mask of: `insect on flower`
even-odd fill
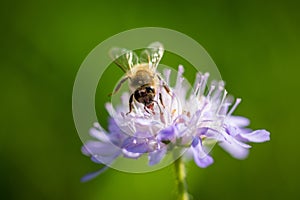
[[[155,115],[154,108],[154,104],[158,104],[157,105],[162,115],[162,111],[158,101],[155,100],[156,94],[158,90],[157,87],[162,86],[171,96],[171,91],[161,76],[157,71],[157,67],[163,55],[164,51],[163,45],[158,42],[154,42],[149,45],[146,50],[141,53],[140,57],[133,51],[122,48],[111,48],[110,55],[114,61],[126,74],[126,75],[118,84],[112,94],[115,94],[121,87],[124,82],[128,80],[131,93],[129,100],[129,110],[128,114],[132,112],[134,100],[144,105],[144,110],[150,114],[149,110]],[[164,105],[161,93],[158,92],[160,104],[164,107]]]
[[[118,163],[118,159],[122,157],[136,160],[145,155],[148,157],[148,166],[160,164],[165,166],[182,155],[187,158],[194,158],[195,163],[202,168],[210,166],[214,161],[210,154],[211,149],[217,144],[234,157],[238,159],[246,158],[251,147],[248,143],[253,142],[258,143],[270,141],[270,133],[264,129],[254,130],[248,128],[250,121],[246,117],[232,115],[241,101],[240,97],[235,100],[227,92],[224,81],[213,81],[208,85],[209,73],[197,72],[194,87],[187,83],[183,75],[184,67],[179,65],[175,85],[170,83],[171,69],[165,69],[163,73],[164,80],[156,69],[164,53],[164,47],[158,42],[154,42],[138,56],[132,51],[120,48],[114,48],[109,52],[115,63],[127,74],[117,85],[112,94],[118,92],[124,82],[128,80],[129,84],[130,94],[126,91],[121,96],[121,104],[114,108],[111,102],[106,103],[106,108],[110,116],[107,131],[97,121],[90,130],[90,134],[94,139],[86,142],[82,148],[84,154],[91,157],[93,162],[106,165],[98,171],[84,176],[81,181],[86,181],[98,175],[109,167],[116,167],[121,170],[128,170],[127,165],[122,166],[122,161]],[[135,107],[135,113],[125,116],[124,114],[129,109],[127,114],[132,113],[134,102],[140,103],[143,107]],[[147,169],[155,169],[142,166],[141,172]],[[156,110],[160,110],[160,115],[154,115]],[[169,159],[171,154],[174,159]],[[127,102],[129,98],[129,108]]]

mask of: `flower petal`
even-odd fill
[[[114,154],[121,149],[111,143],[107,143],[96,141],[88,141],[82,148],[82,150],[83,154],[88,155],[92,155],[96,154],[104,156],[108,156]]]
[[[255,142],[259,143],[269,141],[270,139],[270,133],[268,131],[264,130],[258,130],[248,133],[241,133],[239,136],[243,138],[246,142]]]
[[[157,138],[160,141],[171,141],[175,138],[176,134],[175,131],[176,131],[174,126],[170,126],[162,130],[158,133]]]
[[[102,173],[108,169],[108,168],[109,167],[105,166],[99,170],[98,171],[87,174],[83,177],[81,178],[81,182],[85,182],[90,180],[94,178]]]
[[[125,149],[122,149],[122,150],[124,157],[129,158],[137,159],[138,158],[143,154],[139,153],[136,153],[130,152]]]
[[[193,141],[192,146],[192,148],[191,146],[193,152],[194,160],[197,165],[202,168],[206,168],[207,167],[213,163],[213,158],[205,152],[203,148],[202,147],[201,140],[200,140],[197,138],[196,137]]]
[[[245,148],[247,147],[240,145],[242,144],[234,139],[230,140],[232,141],[228,141],[226,140],[224,141],[219,143],[220,146],[232,156],[235,158],[239,159],[243,159],[246,158],[249,152],[248,148]]]
[[[126,150],[133,153],[146,153],[148,151],[148,147],[146,143],[140,143],[138,144],[132,144],[125,147]]]
[[[249,125],[250,124],[250,120],[248,118],[240,116],[228,116],[227,118],[227,122],[228,120],[230,124],[234,124],[236,126],[241,127],[245,127]]]
[[[197,165],[202,168],[205,168],[211,165],[214,161],[212,157],[208,155],[203,158],[201,158],[197,156],[194,154],[194,160]]]
[[[112,164],[112,163],[119,155],[121,151],[120,152],[116,152],[116,154],[108,156],[95,155],[91,156],[91,160],[96,163],[101,164],[109,165]]]
[[[126,149],[128,152],[137,153],[145,153],[149,151],[150,149],[148,148],[150,148],[148,144],[147,139],[143,138],[139,138],[131,137],[125,140],[122,146],[122,148]]]
[[[149,153],[148,157],[149,161],[149,165],[151,166],[156,164],[160,162],[165,155],[166,153],[166,148],[162,148],[162,149],[154,151]]]
[[[108,129],[110,133],[120,133],[121,131],[121,130],[116,122],[114,118],[110,117],[112,118],[109,118],[109,122]]]
[[[96,139],[97,139],[104,142],[109,142],[109,139],[107,134],[104,130],[100,130],[99,128],[94,127],[90,129],[90,135]]]

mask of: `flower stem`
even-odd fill
[[[186,174],[185,167],[183,162],[181,158],[181,157],[177,159],[174,164],[175,168],[175,172],[177,181],[178,195],[178,200],[189,200],[189,196],[187,191]]]

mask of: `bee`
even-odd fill
[[[123,83],[128,80],[131,93],[129,100],[129,111],[127,114],[131,113],[133,108],[133,102],[136,101],[144,105],[144,110],[151,115],[150,111],[155,115],[154,108],[154,104],[156,104],[160,110],[160,114],[162,114],[161,108],[159,104],[155,99],[157,91],[159,86],[162,86],[171,96],[171,91],[160,75],[156,70],[159,63],[164,53],[164,49],[162,44],[158,42],[154,42],[149,45],[141,54],[139,58],[133,51],[122,48],[111,48],[110,55],[114,61],[126,74],[124,78],[120,80],[112,94],[115,94],[119,90]],[[164,106],[161,93],[159,91],[159,101],[164,108]]]

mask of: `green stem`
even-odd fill
[[[187,190],[186,175],[185,166],[181,158],[181,157],[177,159],[174,164],[175,168],[175,172],[177,181],[178,195],[178,200],[189,200],[189,196]]]

